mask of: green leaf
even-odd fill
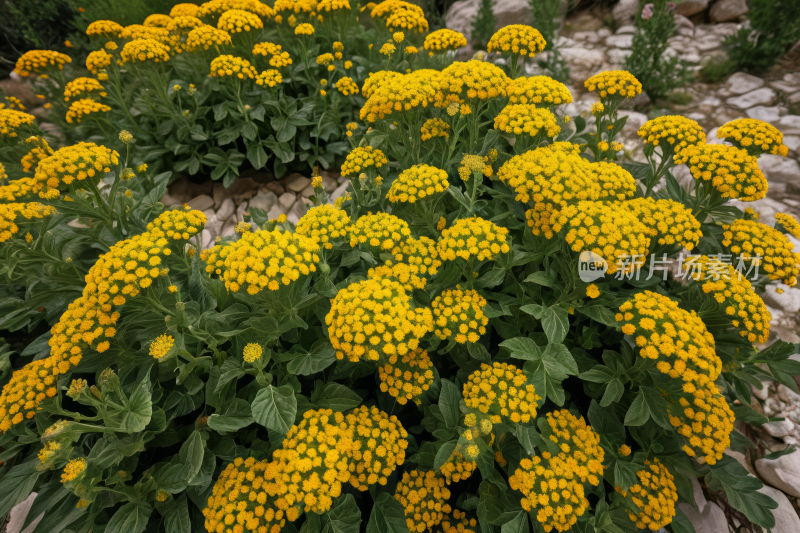
[[[209,417],[207,422],[209,427],[218,432],[234,432],[251,424],[254,420],[251,410],[251,406],[243,399],[236,398],[230,402],[224,404],[220,412],[213,414]]]
[[[625,417],[624,424],[627,426],[640,426],[645,424],[650,417],[649,409],[645,400],[644,393],[641,391],[634,400],[627,412]]]
[[[446,425],[450,428],[456,427],[460,418],[460,412],[459,403],[461,399],[461,394],[457,386],[448,380],[442,378],[441,383],[441,390],[438,404]]]
[[[588,412],[588,419],[594,430],[609,440],[617,444],[622,444],[626,439],[626,432],[624,426],[617,417],[614,409],[607,409],[601,410],[599,404],[594,400],[592,400]]]
[[[643,466],[630,462],[622,460],[616,460],[614,467],[614,477],[615,485],[622,487],[622,491],[627,491],[632,486],[638,483],[637,472],[643,469]]]
[[[30,494],[40,474],[36,469],[37,460],[33,460],[12,467],[0,480],[2,487],[0,494],[0,516],[5,516],[13,507],[26,499]]]
[[[203,463],[205,444],[199,431],[195,430],[183,444],[180,449],[179,454],[179,460],[184,466],[188,475],[187,484],[192,482],[199,472]]]
[[[142,533],[146,527],[153,509],[147,504],[139,502],[129,502],[117,510],[113,515],[106,527],[103,533]]]
[[[725,491],[730,505],[742,513],[752,522],[764,528],[773,528],[775,524],[775,518],[771,510],[777,508],[778,504],[768,496],[757,491],[764,486],[759,479],[749,475],[745,468],[733,458],[723,454],[723,458],[714,465],[709,465],[710,473],[706,476],[708,481],[717,481]]]
[[[696,533],[696,531],[688,518],[680,508],[677,504],[675,507],[675,515],[673,518],[671,525],[673,533]]]
[[[666,400],[663,397],[656,389],[649,387],[641,387],[650,415],[655,422],[662,427],[670,431],[673,431],[673,427],[669,420],[667,404]]]
[[[560,343],[565,339],[569,326],[568,312],[564,309],[556,305],[545,310],[542,319],[542,325],[545,333],[550,343]]]
[[[540,447],[542,443],[542,438],[535,427],[519,425],[517,425],[517,436],[519,441],[529,456],[533,456],[535,452],[535,447]]]
[[[451,456],[452,456],[453,452],[457,446],[457,441],[451,441],[443,444],[439,449],[436,454],[434,461],[434,470],[439,470],[440,467],[446,463]]]
[[[366,533],[409,533],[402,505],[388,492],[384,492],[380,494],[372,507],[372,511],[366,529]]]
[[[329,341],[321,339],[312,346],[311,350],[303,353],[299,356],[288,363],[287,368],[288,372],[295,375],[310,375],[322,371],[336,361],[335,350]]]
[[[297,408],[297,401],[291,386],[285,385],[277,388],[271,385],[259,391],[252,404],[253,416],[258,424],[285,435],[294,424]]]
[[[144,430],[150,421],[152,414],[152,408],[151,385],[148,371],[141,381],[135,385],[130,395],[127,400],[122,402],[122,410],[114,409],[109,409],[106,424],[118,431],[124,433],[136,433]]]
[[[214,391],[215,394],[219,394],[229,382],[245,375],[245,372],[240,363],[235,357],[231,357],[226,359],[220,369],[220,376]]]
[[[335,412],[341,412],[358,406],[362,402],[362,398],[349,388],[341,384],[333,382],[328,382],[322,389],[319,397],[314,403],[320,408],[333,410]]]
[[[576,310],[581,313],[598,322],[607,326],[616,327],[617,323],[614,312],[609,308],[604,306],[594,305],[587,307],[581,307]]]
[[[625,390],[623,385],[620,380],[615,379],[609,382],[599,404],[602,407],[607,407],[620,400]]]
[[[192,528],[186,496],[182,494],[176,501],[174,505],[165,512],[164,517],[165,530],[171,533],[192,533]]]
[[[547,287],[553,287],[554,283],[553,280],[544,272],[541,271],[533,273],[523,280],[523,282],[527,282],[534,283]]]
[[[520,307],[520,311],[524,312],[531,315],[538,320],[541,320],[544,314],[546,309],[542,306],[537,304],[528,304]]]
[[[475,281],[475,288],[489,288],[494,287],[503,282],[506,272],[503,268],[495,268],[487,272]]]
[[[597,365],[587,372],[580,373],[578,377],[582,380],[597,383],[608,383],[616,377],[614,371],[603,365]]]
[[[511,357],[524,360],[539,360],[542,355],[542,350],[532,339],[525,337],[517,337],[503,341],[500,346],[509,349],[511,353]]]
[[[528,533],[529,529],[528,514],[524,511],[519,511],[515,517],[501,526],[501,533]]]
[[[322,519],[323,526],[322,533],[358,533],[360,528],[361,518],[361,512],[352,495],[348,494],[342,498],[338,498],[336,505],[330,510],[323,514]]]

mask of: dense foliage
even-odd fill
[[[749,14],[749,24],[737,30],[737,33],[729,37],[725,43],[729,48],[728,53],[738,69],[759,72],[763,72],[769,68],[800,39],[800,0],[748,0]]]
[[[1,327],[11,333],[46,331],[18,353],[0,349],[5,374],[0,399],[0,516],[37,490],[28,520],[45,513],[36,531],[119,532],[167,531],[353,533],[422,532],[603,531],[694,531],[676,502],[694,503],[695,477],[754,523],[771,528],[776,505],[726,450],[755,446],[735,425],[768,421],[750,406],[750,386],[772,379],[796,390],[797,347],[778,340],[767,348],[771,316],[758,293],[769,283],[796,284],[800,259],[785,234],[800,235],[798,221],[782,213],[771,228],[729,202],[763,199],[769,186],[757,163],[761,153],[786,154],[780,131],[756,120],[733,121],[718,131],[731,145],[708,145],[698,123],[680,116],[658,117],[640,128],[648,163],[618,165],[621,102],[640,94],[643,86],[629,71],[601,72],[584,83],[597,96],[591,125],[558,112],[573,97],[564,85],[547,77],[518,77],[518,71],[547,44],[534,28],[510,25],[488,38],[490,51],[506,58],[503,68],[483,59],[453,63],[451,51],[466,44],[464,36],[446,29],[428,34],[421,45],[440,69],[410,67],[427,24],[416,6],[395,0],[368,7],[381,28],[372,33],[355,26],[338,35],[356,16],[346,1],[277,1],[274,10],[254,0],[212,0],[190,16],[188,4],[131,29],[98,20],[89,31],[103,35],[107,78],[66,79],[69,57],[48,50],[24,55],[17,66],[80,104],[64,130],[78,139],[87,115],[96,121],[95,137],[53,150],[23,110],[0,108],[0,270],[4,275]],[[291,142],[301,161],[333,162],[332,145],[351,145],[340,171],[350,184],[348,193],[330,204],[320,175],[314,175],[310,210],[296,225],[252,209],[230,236],[201,251],[199,239],[207,217],[187,207],[160,205],[171,172],[157,174],[145,162],[159,138],[203,151],[218,177],[234,180],[241,147],[259,146],[275,168],[281,157],[272,147]],[[393,68],[367,74],[345,57],[353,44],[377,36],[378,60]],[[272,70],[225,48],[229,39],[267,53]],[[125,91],[145,112],[129,117],[125,95],[103,100],[124,87],[124,75],[139,80]],[[208,76],[175,81],[164,67],[200,70]],[[683,189],[670,170],[687,164],[695,185]],[[287,40],[258,42],[259,25]],[[118,132],[105,115],[113,114],[132,129]],[[235,149],[214,147],[223,131]],[[348,113],[359,114],[354,127],[341,128]],[[173,168],[187,168],[179,150]]]

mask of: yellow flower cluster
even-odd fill
[[[192,16],[181,16],[172,19],[166,27],[170,34],[174,36],[173,44],[177,53],[182,53],[184,45],[182,41],[183,36],[188,35],[191,31],[204,25],[201,20]]]
[[[269,69],[258,74],[255,79],[255,83],[260,86],[267,87],[274,87],[283,82],[283,78],[279,71],[273,69]]]
[[[200,9],[199,5],[188,3],[180,3],[173,6],[170,11],[169,15],[174,18],[181,17],[197,17]]]
[[[16,63],[14,72],[24,77],[28,77],[33,73],[39,74],[53,67],[59,70],[63,70],[65,64],[71,63],[72,59],[66,55],[55,51],[47,50],[31,50],[23,54]]]
[[[444,517],[440,525],[443,533],[475,533],[478,523],[475,518],[468,519],[465,512],[454,509],[453,512],[453,521],[447,516]]]
[[[637,506],[641,512],[637,515],[628,510],[628,516],[636,525],[640,529],[648,529],[652,531],[656,531],[671,523],[675,514],[675,506],[678,499],[677,489],[674,483],[674,476],[670,473],[665,465],[655,458],[653,462],[645,461],[646,468],[637,472],[639,483],[630,487],[628,492],[622,492],[619,486],[615,489]]]
[[[731,146],[716,144],[699,144],[685,148],[674,161],[678,164],[687,164],[694,179],[710,183],[715,189],[721,193],[723,198],[737,198],[742,201],[753,201],[765,198],[768,186],[767,180],[758,166],[756,158],[748,154],[745,150]]]
[[[398,74],[393,76],[379,73],[369,78],[365,83],[363,91],[365,98],[369,94],[367,101],[360,111],[360,119],[373,122],[395,113],[407,112],[421,107],[423,108],[434,102],[440,76],[437,71],[428,71],[424,72],[418,70],[406,75]]]
[[[93,113],[99,113],[111,111],[111,107],[98,102],[91,98],[85,98],[76,101],[71,104],[66,115],[66,119],[67,123],[71,124],[74,122],[80,123],[86,117]]]
[[[350,219],[346,212],[331,205],[327,204],[309,209],[307,213],[297,222],[296,233],[312,239],[326,249],[332,249],[333,245],[346,239],[350,224]]]
[[[448,485],[455,482],[468,479],[477,468],[477,463],[466,458],[457,447],[445,463],[440,467],[439,471],[445,478]],[[447,532],[448,528],[443,530]]]
[[[315,30],[313,25],[307,23],[303,23],[298,25],[295,29],[295,35],[307,35],[309,36],[314,34]]]
[[[122,64],[130,62],[144,62],[151,61],[155,63],[170,61],[170,57],[169,53],[170,47],[156,40],[147,38],[135,39],[125,44],[121,53],[121,58],[117,63]]]
[[[467,46],[467,41],[464,35],[453,30],[443,28],[430,33],[426,37],[424,41],[424,48],[432,57],[435,53],[444,52],[451,50],[455,50]]]
[[[568,531],[585,512],[589,504],[585,496],[584,485],[587,481],[593,486],[597,486],[603,473],[604,450],[600,445],[600,436],[581,418],[574,417],[567,409],[547,414],[547,420],[551,433],[549,437],[561,450],[555,457],[546,451],[532,459],[522,458],[519,467],[509,479],[510,488],[521,491],[524,496],[521,501],[523,509],[531,513],[535,511],[537,519],[547,533],[555,529],[559,532]]]
[[[369,213],[360,217],[350,229],[350,247],[361,245],[370,251],[376,256],[382,251],[391,251],[411,235],[410,228],[405,221],[391,214],[380,212],[375,214]]]
[[[703,234],[700,228],[701,224],[692,214],[691,210],[687,208],[682,204],[669,199],[637,198],[627,201],[623,205],[632,213],[647,227],[651,241],[656,242],[661,246],[671,246],[676,244],[691,251],[698,243]]]
[[[531,77],[522,77],[511,80],[508,85],[507,90],[510,104],[530,104],[539,107],[546,107],[550,108],[556,105],[567,104],[573,101],[572,95],[567,87],[562,83],[547,76],[535,76]]]
[[[442,340],[451,339],[461,344],[478,342],[479,336],[485,334],[489,319],[482,313],[486,305],[486,299],[473,290],[462,290],[458,288],[453,290],[446,290],[436,297],[432,304],[432,308],[435,327],[434,334]]]
[[[665,153],[678,154],[689,146],[705,143],[706,137],[702,127],[695,121],[679,115],[666,115],[647,121],[637,132],[638,136],[642,138],[645,143],[671,150]]]
[[[800,240],[800,223],[791,215],[784,213],[776,213],[775,216],[776,224],[780,224],[782,226],[786,233],[790,234],[796,238]]]
[[[449,138],[448,130],[450,129],[450,125],[438,118],[433,118],[426,121],[421,128],[421,140],[426,141],[432,138],[439,137]]]
[[[86,93],[90,93],[96,91],[104,98],[107,94],[102,86],[95,78],[78,77],[66,84],[64,90],[64,97],[65,101],[69,101],[69,99]]]
[[[113,39],[117,39],[124,28],[119,24],[113,21],[107,20],[98,20],[89,24],[86,31],[86,35],[90,37],[100,37]]]
[[[608,263],[608,273],[612,274],[621,269],[626,275],[640,268],[649,249],[650,243],[649,230],[632,211],[620,206],[591,201],[582,201],[574,205],[569,205],[557,214],[553,229],[557,232],[563,228],[567,230],[565,239],[574,252],[590,251],[604,258]]]
[[[277,229],[273,231],[262,230],[244,233],[236,242],[216,246],[200,254],[201,258],[207,263],[206,272],[219,274],[230,292],[235,292],[245,289],[248,294],[254,295],[265,289],[275,291],[318,269],[320,245],[313,239],[300,234],[285,232]]]
[[[71,459],[65,467],[61,477],[61,482],[65,483],[76,480],[84,471],[86,467],[86,460],[83,458],[77,458],[75,459]]]
[[[24,125],[33,125],[35,118],[33,115],[19,111],[6,108],[0,108],[0,136],[5,137],[17,137],[20,128]]]
[[[513,135],[521,135],[525,134],[536,139],[541,133],[550,138],[557,136],[561,129],[557,122],[554,114],[549,109],[540,109],[531,104],[509,104],[503,108],[494,120],[494,128]]]
[[[384,43],[379,51],[379,53],[383,55],[390,56],[396,51],[396,47],[394,44],[390,43]]]
[[[7,202],[14,202],[28,197],[34,190],[37,183],[35,179],[31,178],[23,178],[10,181],[6,186],[0,186],[0,200]],[[0,163],[0,179],[6,179],[5,170]]]
[[[23,167],[23,172],[27,173],[35,169],[39,162],[44,159],[53,154],[54,152],[45,139],[40,136],[32,136],[26,139],[26,144],[35,144],[35,146],[22,158],[21,163]],[[22,180],[15,180],[18,182],[22,182]]]
[[[243,358],[245,362],[252,363],[261,358],[263,351],[262,347],[256,343],[249,343],[244,346],[243,352]]]
[[[386,196],[391,203],[406,202],[411,203],[428,198],[438,193],[443,193],[449,186],[447,174],[444,170],[425,164],[418,164],[402,172],[393,182]]]
[[[434,381],[433,364],[426,350],[417,347],[403,355],[394,354],[386,358],[386,364],[378,367],[378,373],[381,391],[389,394],[396,399],[399,404],[404,405],[410,400],[419,405],[421,404],[421,397]]]
[[[723,225],[723,236],[722,245],[730,249],[736,260],[740,258],[751,264],[760,264],[760,268],[768,275],[771,280],[781,280],[790,287],[797,283],[797,277],[800,272],[800,253],[793,252],[794,244],[781,232],[764,224],[749,220],[739,219],[728,225]]]
[[[403,355],[417,348],[421,338],[432,329],[432,316],[429,309],[413,309],[411,298],[399,282],[386,278],[378,280],[369,279],[354,283],[340,290],[332,302],[331,310],[325,318],[331,343],[336,350],[336,357],[341,360],[346,356],[352,363],[362,360],[371,361],[378,361],[396,354]]]
[[[656,367],[660,372],[683,382],[683,393],[693,400],[694,408],[689,408],[690,403],[682,396],[678,400],[684,409],[676,411],[680,416],[670,415],[670,421],[689,442],[682,449],[693,458],[700,451],[710,465],[722,458],[722,453],[730,443],[730,433],[733,428],[734,417],[725,400],[719,393],[714,383],[722,369],[722,363],[716,354],[714,338],[694,311],[688,312],[680,308],[677,302],[668,297],[647,290],[635,295],[621,306],[616,318],[622,325],[622,332],[633,337],[641,357],[657,361]]]
[[[359,90],[358,86],[351,77],[343,77],[336,82],[335,86],[344,96],[355,95],[359,94]]]
[[[605,71],[590,77],[584,82],[584,86],[591,92],[596,92],[602,100],[618,98],[633,98],[642,92],[642,85],[633,75],[626,71],[616,71]]]
[[[292,59],[287,51],[283,51],[281,45],[277,45],[269,42],[262,42],[255,45],[252,52],[255,56],[257,54],[265,56],[270,56],[269,63],[271,67],[279,68],[293,64],[292,63]]]
[[[351,453],[352,461],[349,467],[351,473],[349,481],[352,486],[361,491],[367,491],[370,485],[378,484],[384,487],[387,483],[387,477],[393,473],[397,466],[402,465],[405,459],[405,450],[408,446],[407,433],[395,416],[390,416],[375,407],[360,406],[345,416],[345,423],[349,428],[353,428],[353,445]]]
[[[160,14],[151,14],[144,19],[143,25],[147,27],[161,27],[166,28],[172,20],[173,20],[171,16]]]
[[[507,253],[510,249],[507,239],[508,229],[500,227],[491,222],[478,217],[458,219],[454,225],[442,231],[442,236],[437,245],[440,259],[447,261],[453,261],[459,258],[470,261],[474,258],[479,261],[492,260],[500,253]]]
[[[464,62],[455,62],[441,71],[440,87],[435,96],[436,107],[445,107],[452,102],[461,102],[475,100],[485,100],[493,98],[506,96],[506,88],[510,81],[502,69],[491,63],[475,60]]]
[[[174,345],[174,337],[165,334],[163,334],[152,341],[149,347],[149,354],[156,359],[160,359],[169,353]]]
[[[436,245],[432,239],[423,236],[418,239],[409,237],[402,240],[390,251],[395,264],[390,260],[385,263],[391,270],[391,275],[396,278],[401,277],[405,279],[400,280],[408,291],[414,288],[424,289],[429,278],[437,273],[441,263]]]
[[[213,46],[228,46],[232,45],[232,39],[229,33],[225,31],[217,29],[212,26],[204,25],[190,31],[186,39],[185,46],[187,51],[192,52],[203,50],[208,50]]]
[[[413,470],[405,473],[398,484],[394,495],[395,499],[403,506],[408,528],[411,533],[422,533],[427,529],[429,530],[441,523],[447,513],[451,513],[451,508],[447,501],[450,497],[450,492],[446,486],[446,479],[438,472]]]
[[[493,424],[505,423],[513,427],[520,423],[526,424],[535,418],[537,410],[537,401],[542,398],[537,395],[533,385],[529,384],[524,373],[514,365],[497,362],[491,365],[481,364],[481,368],[472,373],[463,387],[463,394],[466,407],[471,413],[466,416],[465,421],[469,427],[475,427],[486,417]]]
[[[328,12],[342,10],[350,10],[351,8],[348,0],[319,0],[317,7],[318,12]]]
[[[361,90],[362,94],[365,98],[370,98],[378,89],[380,87],[386,84],[389,80],[403,78],[402,74],[392,71],[381,71],[374,73],[370,73],[364,83]]]
[[[102,70],[110,66],[113,56],[102,49],[97,51],[93,51],[88,54],[85,64],[87,70],[96,75]]]
[[[276,0],[274,7],[276,13],[282,13],[285,11],[291,12],[297,14],[308,13],[313,16],[318,6],[317,0]]]
[[[388,160],[382,151],[376,148],[369,146],[361,146],[355,148],[349,152],[341,168],[341,175],[346,177],[349,176],[357,176],[370,168],[380,169],[381,166],[388,163]]]
[[[514,157],[501,166],[498,172],[498,178],[509,186],[517,193],[516,200],[528,204],[533,208],[525,214],[534,235],[544,234],[549,239],[553,234],[553,213],[564,207],[569,203],[599,198],[601,189],[589,163],[574,152],[571,144],[568,149],[562,149],[560,142],[555,145],[535,149]]]
[[[757,156],[763,153],[767,153],[784,156],[788,155],[788,147],[782,144],[783,134],[775,127],[761,120],[746,118],[741,118],[728,122],[719,128],[717,134],[718,138],[736,142],[753,156]]]
[[[530,26],[517,24],[513,24],[504,27],[497,31],[490,39],[487,46],[487,51],[515,55],[533,57],[538,53],[543,51],[546,45],[545,39],[538,30]]]
[[[255,68],[251,65],[249,61],[235,56],[226,54],[213,59],[210,64],[210,75],[213,77],[233,77],[241,80],[246,79],[254,79],[258,74]]]
[[[400,0],[385,0],[376,5],[372,10],[370,14],[372,18],[383,18],[385,22],[385,26],[390,30],[412,30],[419,33],[425,33],[428,29],[428,23],[424,16],[424,11],[420,6]]]
[[[233,9],[249,11],[263,17],[269,18],[273,16],[274,12],[269,6],[257,0],[211,0],[201,5],[194,16],[216,18],[216,16]]]
[[[169,31],[165,28],[145,26],[143,25],[134,24],[128,26],[123,29],[120,35],[121,38],[130,40],[149,39],[153,40],[165,45],[171,44],[174,40]]]
[[[12,203],[0,204],[0,243],[7,241],[19,232],[19,224],[44,217],[56,213],[55,208],[41,204],[37,202],[31,202],[27,203]]]
[[[60,190],[63,186],[89,179],[96,183],[105,173],[110,172],[112,165],[116,165],[119,161],[117,152],[96,144],[80,142],[79,144],[62,148],[39,163],[35,172],[35,178],[38,182],[36,191],[40,197],[50,199],[57,197]]]
[[[636,183],[634,177],[629,172],[619,165],[612,163],[603,161],[599,161],[591,164],[591,170],[595,172],[596,178],[600,186],[599,199],[611,201],[622,201],[633,197],[636,191]]]
[[[257,15],[248,11],[240,9],[231,9],[223,13],[219,18],[217,25],[217,29],[225,31],[231,34],[243,32],[248,32],[252,29],[263,29],[263,22]]]

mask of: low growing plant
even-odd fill
[[[639,129],[648,163],[617,165],[620,104],[643,90],[637,78],[625,71],[600,72],[584,83],[596,96],[593,127],[558,112],[572,97],[564,85],[550,78],[509,76],[524,52],[500,47],[507,68],[477,60],[403,73],[379,71],[359,88],[367,96],[341,172],[351,183],[347,194],[330,204],[320,176],[313,178],[313,205],[297,225],[255,211],[210,249],[199,249],[204,213],[158,204],[170,175],[130,165],[142,149],[127,130],[99,145],[83,143],[52,150],[39,137],[26,113],[0,109],[4,164],[11,153],[35,173],[2,186],[2,265],[11,299],[46,285],[51,293],[16,317],[18,328],[35,321],[52,327],[15,357],[0,396],[1,515],[36,491],[28,521],[44,513],[37,531],[160,531],[356,533],[366,521],[366,531],[583,531],[694,530],[677,502],[695,503],[695,477],[761,528],[773,528],[775,503],[726,449],[755,448],[739,424],[768,422],[751,404],[750,387],[774,380],[796,390],[797,346],[778,340],[768,346],[771,315],[758,293],[768,282],[796,283],[800,259],[785,234],[800,235],[800,223],[785,213],[770,227],[728,202],[763,199],[769,186],[757,164],[761,153],[787,154],[779,130],[757,120],[739,119],[719,129],[728,145],[708,145],[698,123],[680,116],[659,116]],[[684,190],[671,173],[676,164],[687,165],[695,184]],[[438,43],[461,42],[457,35],[442,33]]]

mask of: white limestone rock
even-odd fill
[[[794,497],[800,497],[800,449],[793,452],[782,456],[774,460],[763,458],[757,460],[755,464],[760,477],[772,486]]]

